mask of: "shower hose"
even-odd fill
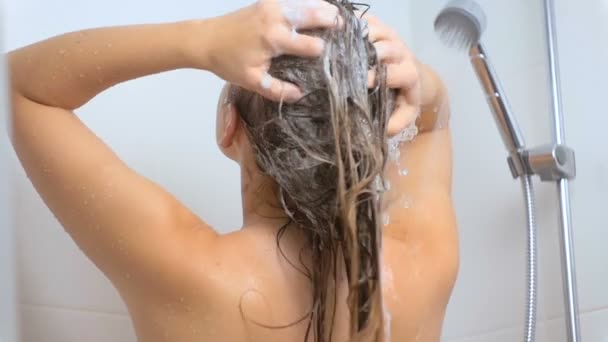
[[[537,259],[537,226],[535,214],[535,201],[532,180],[530,175],[523,175],[521,179],[523,189],[527,218],[527,230],[528,235],[527,248],[527,300],[525,330],[525,342],[535,342],[536,322],[537,296],[537,280],[538,276],[537,272],[538,268]]]

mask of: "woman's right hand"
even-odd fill
[[[256,92],[267,98],[277,101],[282,99],[289,102],[296,101],[303,96],[296,85],[271,77],[268,73],[272,58],[282,55],[293,55],[305,57],[319,57],[324,49],[324,41],[320,38],[297,33],[301,30],[336,27],[340,21],[337,8],[324,0],[260,0],[254,4],[229,14],[211,20],[211,27],[216,34],[209,46],[199,46],[201,56],[205,55],[209,59],[207,69],[228,82]]]

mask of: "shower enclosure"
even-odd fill
[[[602,341],[608,338],[608,332],[601,322],[608,322],[603,292],[586,292],[590,284],[582,284],[583,279],[593,278],[598,283],[607,284],[606,262],[600,259],[581,261],[588,256],[595,237],[585,235],[605,225],[597,214],[587,217],[582,216],[607,190],[604,183],[608,153],[600,153],[591,164],[585,149],[593,148],[588,137],[584,138],[576,130],[593,129],[583,124],[584,119],[599,115],[581,114],[581,103],[591,110],[594,97],[602,95],[600,90],[586,88],[587,93],[571,90],[589,85],[584,80],[588,75],[607,76],[605,67],[590,63],[583,66],[581,61],[605,54],[606,48],[593,38],[606,33],[604,23],[597,17],[606,14],[605,2],[595,1],[571,2],[559,1],[478,1],[487,13],[488,28],[483,38],[506,89],[506,93],[514,102],[514,114],[523,123],[522,127],[529,146],[544,146],[531,151],[545,155],[535,160],[524,154],[532,164],[540,162],[553,171],[546,173],[531,169],[549,184],[535,181],[539,193],[538,208],[539,257],[535,259],[540,275],[537,294],[540,299],[538,320],[525,321],[526,326],[537,324],[536,341]],[[497,179],[494,165],[497,161],[488,149],[487,138],[500,145],[500,136],[493,126],[490,109],[485,104],[484,94],[478,84],[470,80],[475,77],[466,53],[444,52],[434,43],[429,29],[425,32],[422,28],[429,19],[417,17],[412,25],[412,35],[417,49],[436,66],[447,81],[453,103],[453,127],[456,156],[455,198],[460,221],[463,260],[460,280],[448,314],[446,336],[457,341],[511,341],[522,340],[521,330],[524,325],[526,280],[515,272],[525,273],[525,216],[524,205],[514,206],[511,197],[519,188],[517,182],[509,181],[510,173],[504,159],[508,153],[499,151],[505,179]],[[438,13],[447,2],[430,2],[423,4],[412,2],[412,12],[418,16],[426,9],[429,15]],[[468,320],[456,316],[468,305],[476,306],[480,292],[470,291],[481,288],[486,301],[479,304],[479,312],[490,316],[475,315],[470,311]],[[566,178],[573,178],[573,158],[565,144],[565,131],[574,136],[567,143],[577,151],[578,179],[570,186]],[[468,266],[474,268],[478,276],[464,281]],[[484,199],[483,207],[471,208],[476,205],[472,192]],[[570,170],[557,170],[564,159],[569,159]],[[509,197],[509,205],[496,195],[497,190]],[[508,196],[504,191],[507,181],[514,190]],[[597,265],[597,273],[585,274],[593,264]],[[493,259],[480,268],[479,258]],[[472,191],[477,183],[490,188]],[[505,309],[511,313],[507,320],[499,311]],[[488,249],[468,244],[488,243]],[[518,298],[521,308],[514,307],[513,298]],[[597,184],[597,189],[587,188],[582,184]],[[606,118],[598,118],[601,127],[607,123]],[[513,234],[521,234],[514,245]],[[581,284],[577,298],[577,278]],[[517,267],[512,263],[516,260],[523,264]],[[570,202],[570,187],[575,195]],[[557,190],[549,187],[557,181]],[[574,244],[577,251],[576,264],[574,257]],[[519,295],[512,293],[514,289],[523,292]],[[519,256],[513,246],[520,246]],[[495,134],[494,139],[487,136],[488,132]],[[522,285],[512,284],[516,278]],[[518,172],[511,162],[511,171]],[[518,315],[522,317],[519,321],[512,319]],[[595,249],[596,257],[602,249]]]
[[[486,13],[488,25],[483,39],[529,146],[564,143],[562,131],[565,127],[567,145],[576,151],[577,177],[569,186],[571,193],[571,216],[567,214],[566,184],[535,180],[538,232],[538,302],[536,342],[608,342],[608,223],[608,211],[605,204],[608,193],[608,136],[604,133],[608,124],[608,115],[604,115],[605,81],[608,77],[608,3],[604,0],[555,0],[555,16],[545,0],[477,0]],[[402,1],[371,1],[371,12],[396,28],[420,60],[432,66],[444,79],[451,97],[451,125],[454,154],[453,197],[459,227],[460,249],[460,271],[446,317],[442,342],[521,342],[526,310],[526,218],[519,182],[514,180],[506,163],[507,154],[467,55],[444,47],[433,30],[433,22],[448,0]],[[0,342],[16,342],[16,310],[20,313],[22,342],[76,342],[86,335],[90,341],[136,341],[125,308],[115,291],[63,232],[18,167],[1,121],[0,145],[0,229],[0,249]],[[213,225],[222,228],[239,226],[233,214],[239,204],[207,210],[199,203],[219,201],[237,203],[238,185],[228,181],[239,174],[216,154],[210,162],[185,160],[187,155],[200,155],[202,150],[215,150],[214,142],[203,140],[199,130],[214,126],[212,115],[202,116],[199,111],[210,113],[215,109],[214,97],[200,97],[201,86],[214,95],[222,85],[212,77],[191,71],[139,80],[91,103],[83,112],[84,120],[126,158],[135,168],[174,192]],[[249,0],[210,2],[176,0],[172,4],[137,0],[127,3],[117,0],[90,2],[64,0],[61,5],[33,0],[7,1],[5,52],[55,34],[87,27],[129,23],[158,22],[192,18],[192,13],[204,17],[222,14],[248,4]],[[210,163],[220,165],[223,179],[200,191]],[[176,102],[180,111],[193,113],[186,127],[166,118],[166,112],[174,112]],[[161,133],[149,142],[154,155],[143,155],[138,144],[152,128]],[[103,116],[118,105],[131,115],[115,119]],[[138,131],[127,134],[114,127],[138,124]],[[189,85],[180,92],[165,87],[169,83]],[[6,95],[0,86],[0,108],[5,114]],[[13,278],[19,278],[19,300],[14,295]],[[139,113],[137,103],[146,103],[151,111]],[[557,127],[554,113],[561,113],[564,125]],[[18,269],[12,272],[12,251],[16,256]],[[561,102],[558,95],[557,78],[561,78]],[[185,175],[179,163],[191,171]],[[569,252],[575,245],[576,259]],[[564,229],[571,221],[572,230]]]
[[[449,2],[437,17],[434,28],[447,46],[458,48],[466,48],[473,68],[479,80],[507,151],[509,168],[514,179],[521,179],[527,218],[527,299],[524,334],[524,342],[532,342],[536,340],[538,275],[538,252],[535,196],[531,177],[537,175],[544,182],[556,182],[558,187],[560,233],[563,284],[564,288],[564,303],[566,310],[566,321],[567,339],[574,342],[580,340],[580,326],[577,297],[569,181],[576,177],[575,152],[565,144],[565,134],[556,27],[555,2],[551,0],[544,0],[544,9],[551,95],[552,122],[554,127],[554,141],[537,147],[527,147],[516,116],[511,107],[498,75],[492,65],[490,57],[481,39],[488,23],[484,10],[474,0],[454,0]]]

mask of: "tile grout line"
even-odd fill
[[[594,314],[599,312],[608,311],[608,306],[604,307],[595,308],[587,311],[582,312],[580,315],[590,314]]]
[[[78,308],[69,307],[58,305],[59,306],[52,305],[36,304],[22,302],[18,304],[23,308],[35,309],[39,309],[51,311],[53,310],[74,313],[78,313],[93,314],[117,318],[125,318],[130,319],[130,316],[126,313],[92,310],[94,309]]]
[[[473,332],[472,334],[457,336],[447,336],[444,338],[448,341],[458,342],[458,340],[466,339],[471,338],[478,338],[499,333],[502,333],[521,328],[523,328],[523,324],[519,324],[517,325],[513,325],[511,326],[498,328],[493,330]],[[595,314],[602,312],[608,312],[608,307],[604,307],[598,308],[583,312],[580,312],[580,316],[590,315]],[[562,315],[557,317],[549,318],[537,321],[538,325],[540,325],[554,321],[560,320],[564,318]]]

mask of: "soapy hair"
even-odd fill
[[[294,104],[272,102],[252,92],[233,86],[229,92],[230,101],[241,115],[260,170],[276,182],[281,205],[291,222],[282,228],[280,235],[287,229],[300,229],[306,237],[307,247],[312,257],[312,268],[306,272],[311,282],[313,305],[309,318],[306,341],[311,337],[317,342],[331,341],[336,309],[337,267],[342,264],[348,279],[348,308],[350,315],[350,341],[381,341],[384,327],[383,309],[380,279],[381,273],[380,259],[382,236],[382,177],[387,158],[387,123],[394,106],[394,92],[386,87],[386,68],[378,60],[373,46],[367,38],[367,24],[354,13],[355,5],[348,1],[326,0],[338,7],[345,24],[341,28],[303,32],[312,35],[322,37],[327,43],[322,57],[313,59],[289,56],[282,56],[273,60],[269,73],[273,76],[299,86],[306,96]],[[368,71],[373,69],[377,72],[377,86],[368,90]]]

